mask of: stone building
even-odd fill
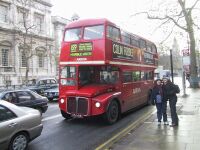
[[[52,56],[54,47],[54,39],[52,34],[53,27],[52,29],[51,13],[51,9],[52,5],[50,0],[0,0],[0,86],[11,85],[15,85],[22,84],[25,80],[25,76],[28,68],[28,80],[39,78],[37,77],[55,77],[56,73],[55,61]]]
[[[58,75],[58,63],[61,46],[61,44],[63,37],[64,29],[67,24],[70,23],[70,20],[57,16],[52,16],[53,31],[53,35],[55,40],[54,43],[55,48],[53,49],[56,51],[52,54],[54,54],[55,61],[56,60],[57,73]]]

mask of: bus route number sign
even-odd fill
[[[90,56],[92,55],[92,51],[93,47],[92,43],[88,42],[86,43],[72,44],[70,46],[70,56],[80,57],[83,56]]]

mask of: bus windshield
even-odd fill
[[[80,40],[81,36],[81,28],[74,28],[72,29],[67,29],[65,33],[64,40],[64,41],[68,42],[66,41],[73,41]]]
[[[102,25],[96,25],[98,26],[93,26],[85,27],[84,30],[84,38],[85,40],[92,39],[99,39],[103,38],[104,28],[104,26]]]
[[[79,69],[79,83],[80,85],[97,84],[113,84],[117,83],[117,82],[119,78],[119,69],[117,67],[107,66],[80,66]]]

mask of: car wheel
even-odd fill
[[[21,133],[16,134],[12,139],[9,146],[9,150],[25,150],[27,148],[29,139],[26,133],[21,132]]]
[[[107,123],[111,125],[112,124],[113,124],[118,120],[119,114],[120,113],[118,104],[116,100],[112,100],[114,101],[111,101],[105,114],[104,115],[104,119],[106,122]]]
[[[72,118],[71,115],[61,110],[61,113],[64,118],[67,119],[67,120]]]

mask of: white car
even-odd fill
[[[41,123],[41,119],[42,119],[39,111],[31,108],[25,107],[19,107],[6,101],[0,100],[0,149],[2,150],[6,149],[13,150],[25,150],[27,147],[29,142],[40,135],[41,135],[42,129],[43,129],[43,125]]]

